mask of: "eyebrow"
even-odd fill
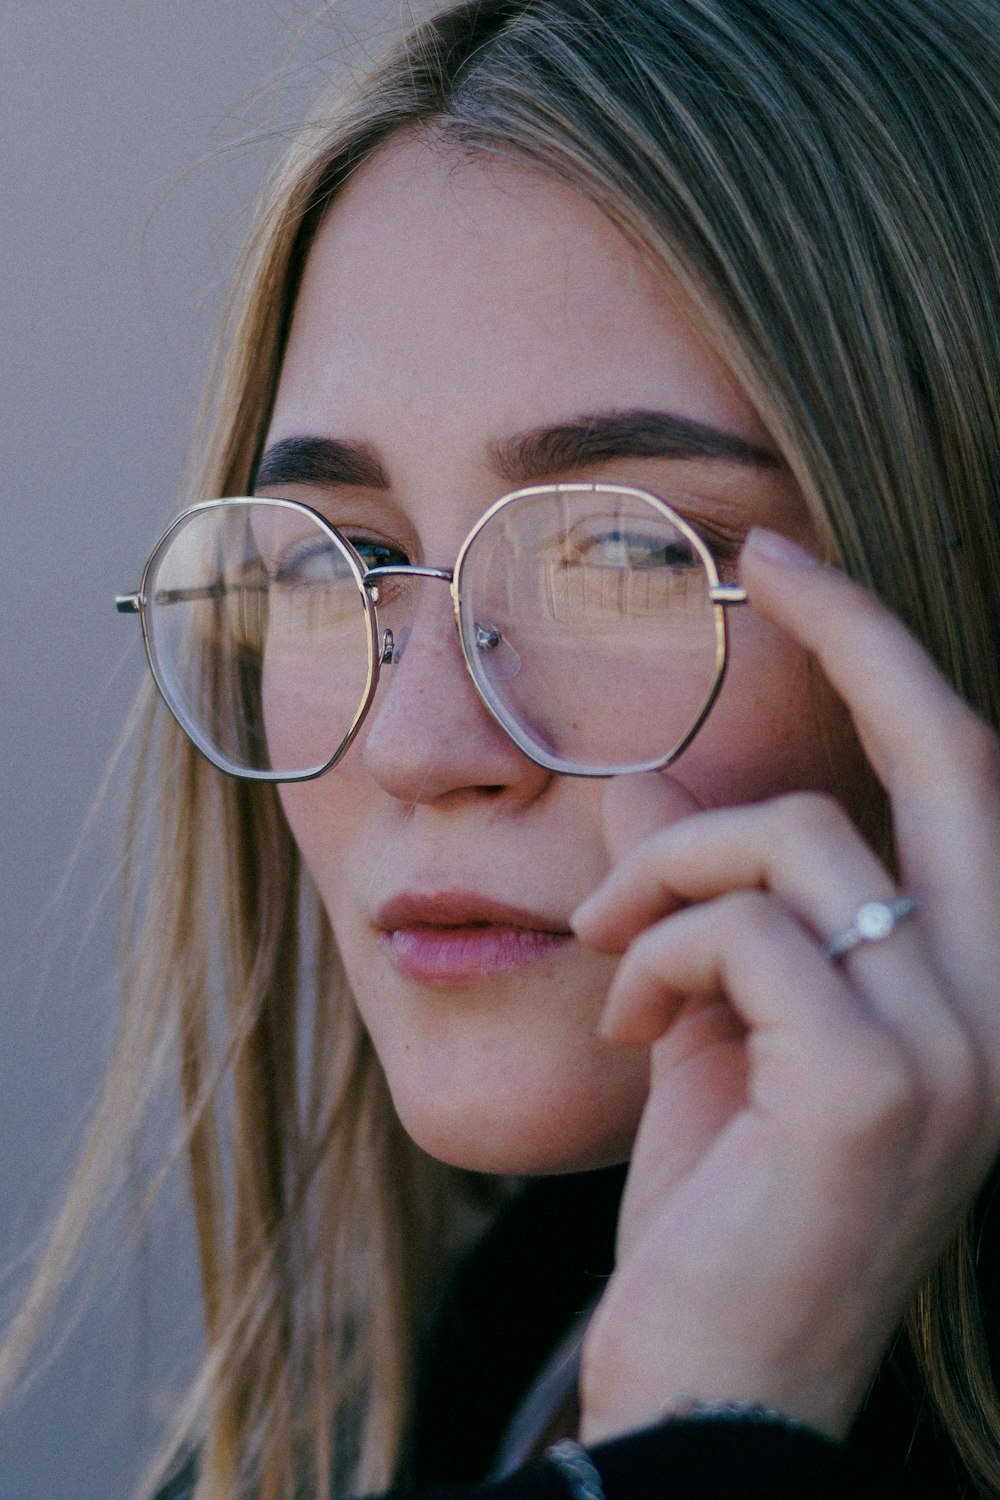
[[[504,479],[518,483],[578,469],[612,458],[708,459],[772,469],[784,467],[777,454],[717,427],[665,412],[639,409],[582,416],[563,424],[543,426],[492,445],[493,464]]]
[[[267,448],[261,458],[253,476],[252,489],[297,483],[321,486],[347,486],[388,490],[391,486],[387,473],[374,450],[364,443],[316,436],[294,436],[279,441]]]
[[[774,452],[717,427],[669,413],[642,409],[584,415],[564,423],[542,426],[489,445],[490,464],[504,481],[517,485],[590,466],[601,461],[622,458],[704,459],[774,470],[784,467],[781,458]],[[392,486],[386,470],[372,447],[357,441],[311,436],[294,436],[277,441],[264,452],[253,478],[253,489],[297,483],[325,486],[346,486],[387,490]]]

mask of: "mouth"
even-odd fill
[[[575,940],[570,929],[558,919],[468,892],[440,892],[421,895],[407,893],[391,899],[378,910],[375,921],[380,946],[395,970],[407,979],[424,984],[459,984],[507,973],[556,954]]]

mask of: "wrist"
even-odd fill
[[[756,1401],[732,1400],[703,1400],[684,1396],[671,1399],[644,1421],[615,1426],[609,1417],[605,1419],[603,1431],[601,1419],[581,1418],[580,1442],[592,1445],[645,1427],[668,1421],[748,1423],[781,1427],[791,1430],[810,1431],[840,1442],[840,1436],[790,1413]]]
[[[877,1357],[824,1358],[816,1343],[799,1357],[786,1349],[781,1360],[762,1361],[759,1350],[742,1360],[733,1345],[714,1349],[704,1340],[678,1338],[667,1350],[655,1351],[634,1327],[627,1341],[594,1320],[584,1345],[580,1385],[580,1440],[585,1443],[603,1442],[669,1420],[709,1419],[768,1420],[807,1429],[839,1443],[846,1437],[877,1366]]]
[[[775,1372],[769,1380],[761,1370],[734,1370],[731,1358],[725,1373],[687,1369],[687,1378],[672,1379],[666,1370],[641,1369],[633,1362],[619,1361],[615,1369],[588,1362],[585,1357],[580,1384],[580,1442],[587,1444],[603,1442],[667,1421],[712,1420],[753,1421],[809,1430],[838,1442],[845,1438],[863,1394],[854,1388],[840,1400],[830,1393],[839,1388],[834,1380],[816,1387],[803,1381],[793,1383]]]

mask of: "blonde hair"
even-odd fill
[[[236,282],[188,499],[247,492],[266,432],[298,281],[314,232],[344,183],[395,133],[427,123],[456,151],[509,159],[554,175],[595,202],[651,261],[679,278],[786,459],[829,554],[875,590],[917,632],[959,691],[1000,726],[1000,492],[996,179],[998,46],[992,0],[468,0],[417,28],[376,68],[315,117],[272,184]],[[99,1155],[125,1139],[173,1045],[177,1051],[201,1260],[207,1340],[205,1363],[171,1442],[199,1447],[197,1500],[375,1488],[393,1482],[407,1419],[414,1322],[431,1285],[429,1247],[450,1235],[470,1183],[424,1158],[404,1137],[337,962],[328,926],[271,789],[222,779],[149,702],[131,826],[137,830],[155,807],[158,826],[140,938],[126,947],[127,1009],[93,1144],[10,1357],[12,1367],[75,1249],[75,1216],[93,1202]],[[971,1218],[917,1299],[907,1325],[926,1387],[971,1477],[985,1494],[1000,1494],[1000,1409],[990,1376],[976,1286],[974,1224]]]

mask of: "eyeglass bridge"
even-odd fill
[[[505,670],[495,675],[503,677],[513,677],[521,668],[521,658],[496,626],[476,626],[474,641],[477,650],[483,654],[497,652],[501,646],[505,648]],[[378,651],[378,662],[380,666],[395,665],[400,661],[410,635],[410,626],[403,626],[399,632],[398,640],[392,629],[386,628],[381,633]],[[373,602],[377,604],[377,597],[373,596]]]

